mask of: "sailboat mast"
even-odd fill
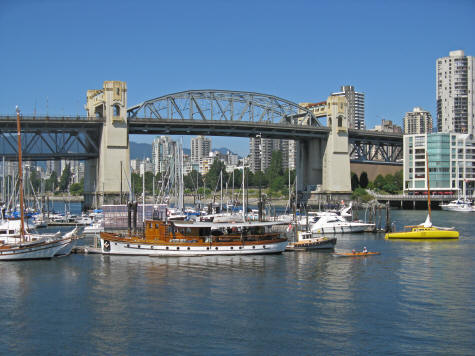
[[[23,194],[23,186],[22,181],[23,177],[22,170],[22,155],[21,138],[20,115],[20,111],[17,105],[16,109],[17,117],[17,128],[18,150],[18,162],[19,180],[20,202],[21,221],[20,230],[20,236],[22,243],[24,240],[24,217]]]
[[[3,171],[2,182],[2,201],[4,204],[6,200],[5,187],[6,187],[5,182],[5,156],[3,156],[2,161],[3,159],[2,166]]]
[[[142,181],[143,179],[142,186],[142,199],[142,219],[144,224],[145,222],[145,161],[144,159],[143,168],[143,174]],[[145,226],[144,227],[145,229]]]
[[[426,153],[426,166],[427,184],[428,204],[428,212],[430,218],[431,216],[431,209],[430,192],[430,187],[429,174],[428,157],[427,150]]]
[[[221,189],[220,196],[220,212],[222,212],[223,196],[223,173],[221,169],[220,174],[220,191]]]
[[[244,159],[243,162],[243,169],[242,180],[243,198],[242,205],[243,221],[247,220],[246,219],[246,207],[247,209],[245,202],[245,168]]]

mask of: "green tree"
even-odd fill
[[[48,191],[52,192],[58,188],[58,180],[57,173],[54,171],[53,170],[49,178],[46,180],[45,185],[45,190]]]
[[[226,168],[224,162],[223,162],[219,160],[214,160],[214,161],[206,175],[205,182],[206,180],[206,186],[213,191],[217,188],[219,191],[219,186],[218,186],[220,178],[221,170],[223,173],[223,188],[227,179],[227,174],[225,168]]]
[[[38,193],[40,189],[41,185],[41,179],[40,175],[37,170],[32,170],[30,173],[30,174],[29,178],[34,190]]]
[[[195,191],[201,187],[203,187],[204,182],[204,178],[202,174],[195,170],[192,170],[189,174],[184,177],[184,181],[185,187],[186,188],[190,189],[191,191]]]
[[[396,185],[397,189],[398,192],[403,190],[403,183],[404,185],[403,176],[403,170],[400,170],[394,174],[394,184]]]
[[[242,185],[242,169],[235,169],[234,172],[234,188],[240,188]],[[232,184],[232,176],[231,178],[231,186]]]
[[[82,195],[84,192],[84,185],[80,183],[72,183],[70,187],[70,193],[73,195]]]
[[[70,168],[70,164],[66,164],[66,166],[63,171],[59,182],[59,190],[63,192],[67,191],[69,186],[72,173],[71,172]]]
[[[265,173],[268,181],[270,184],[274,178],[278,177],[283,175],[282,162],[282,152],[280,151],[274,151],[273,150],[270,164]]]
[[[359,182],[357,174],[356,174],[352,172],[351,175],[351,187],[352,191],[353,191],[359,187]]]
[[[374,198],[369,194],[368,194],[366,190],[363,188],[359,187],[354,190],[352,194],[352,199],[355,200],[359,200],[364,202],[368,202],[372,200]]]
[[[360,174],[359,183],[359,184],[361,188],[366,189],[368,186],[369,182],[367,173],[364,171]]]
[[[153,192],[153,185],[154,177],[153,172],[145,172],[145,189],[148,194],[152,194]]]
[[[277,176],[271,181],[269,187],[272,192],[277,192],[282,191],[285,187],[286,189],[286,182],[283,176]]]
[[[135,173],[132,173],[131,176],[133,191],[135,195],[141,194],[142,192],[142,178],[139,174]]]
[[[256,187],[260,186],[262,187],[266,187],[268,184],[267,176],[261,171],[256,171],[250,180],[249,185],[252,186]],[[252,182],[251,180],[252,178]]]
[[[375,178],[375,179],[373,183],[375,189],[383,190],[384,185],[387,183],[384,177],[380,174]]]

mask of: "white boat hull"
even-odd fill
[[[444,205],[440,205],[441,209],[445,211],[462,212],[470,212],[475,211],[473,207],[469,205],[451,206]]]
[[[214,245],[206,246],[197,246],[193,244],[176,246],[170,245],[159,245],[131,243],[116,241],[109,241],[101,238],[101,249],[103,254],[118,255],[157,256],[155,257],[172,256],[179,256],[232,255],[244,255],[280,253],[284,251],[289,241],[269,243],[270,244],[253,244],[218,246]]]
[[[35,243],[12,246],[7,249],[0,249],[0,261],[26,260],[29,259],[44,259],[51,258],[60,250],[70,243],[72,239],[68,239],[54,240],[55,241],[47,242]]]
[[[323,226],[316,228],[312,228],[311,232],[318,234],[333,234],[350,233],[354,233],[363,232],[369,228],[374,227],[374,224],[363,224],[365,223],[357,224],[353,223],[350,225],[345,224],[328,226]]]
[[[72,249],[76,246],[77,240],[78,239],[74,238],[67,244],[61,248],[56,252],[54,256],[66,256],[70,254],[71,254]]]

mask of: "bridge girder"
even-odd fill
[[[98,139],[103,119],[98,118],[76,117],[21,117],[22,143],[22,153],[23,159],[35,161],[61,159],[82,160],[99,157]],[[18,160],[18,155],[17,138],[16,117],[1,117],[2,126],[0,130],[0,148],[2,156],[7,160]]]
[[[403,154],[402,145],[399,143],[383,141],[379,140],[375,141],[367,140],[350,140],[350,156],[353,162],[367,162],[378,163],[376,162],[396,163],[400,162],[402,165]]]
[[[316,116],[310,110],[290,101],[275,96],[252,92],[220,90],[190,90],[163,96],[149,100],[128,109],[128,119],[136,119],[140,118],[162,120],[192,120],[211,121],[267,123],[291,125],[296,126],[313,126],[320,127],[321,125]]]

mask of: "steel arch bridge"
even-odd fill
[[[287,126],[308,126],[321,127],[320,123],[312,111],[293,102],[271,95],[252,92],[220,90],[189,90],[166,95],[146,101],[128,109],[128,119],[188,120],[215,121],[277,124]]]
[[[284,138],[298,140],[305,140],[319,137],[327,138],[330,128],[321,125],[314,113],[308,109],[290,101],[271,95],[252,92],[221,90],[189,90],[162,96],[148,100],[127,109],[127,125],[129,134],[172,134],[249,137]],[[44,160],[64,158],[81,160],[99,157],[100,137],[105,118],[99,117],[58,117],[22,116],[22,135],[24,158],[31,160]],[[349,129],[349,142],[352,161],[380,163],[396,163],[402,158],[402,135]],[[0,154],[8,160],[16,160],[16,116],[0,116]]]

